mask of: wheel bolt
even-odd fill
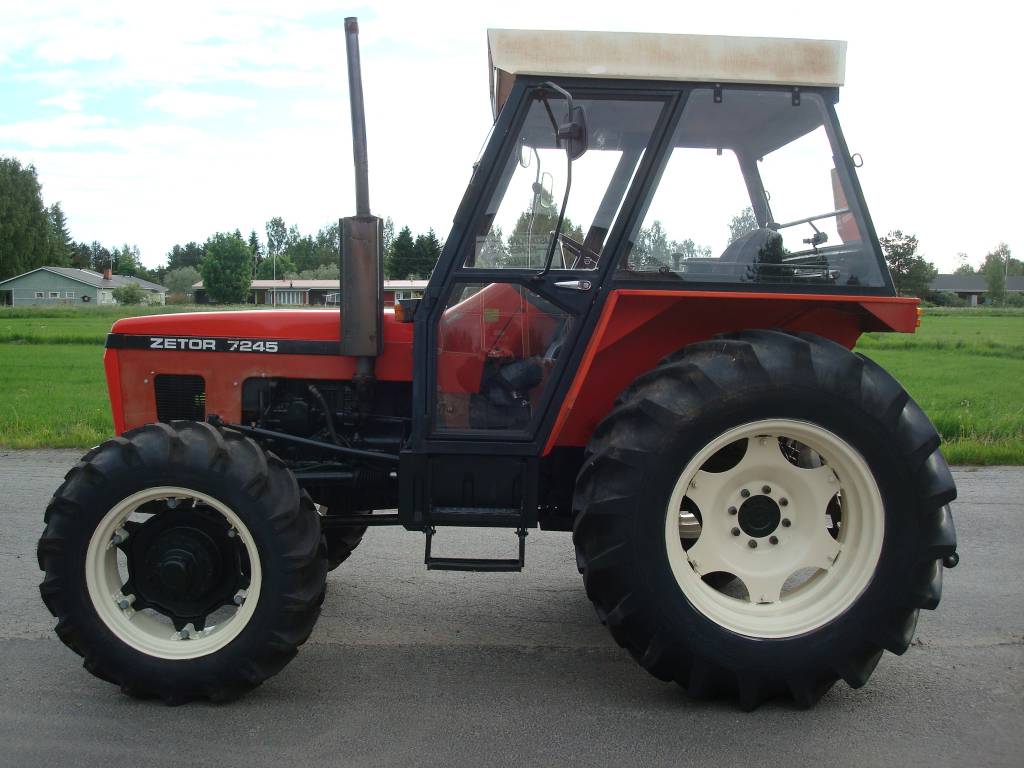
[[[749,539],[748,546],[752,549],[757,548],[758,545],[756,540],[751,539],[750,541]]]
[[[734,536],[739,536],[741,532],[739,528],[735,527],[731,529],[731,534]]]
[[[741,497],[746,498],[750,496],[750,492],[746,489],[742,489],[740,493]]]
[[[120,598],[117,603],[119,609],[123,610],[127,610],[130,606],[130,601],[125,598]]]
[[[782,526],[785,527],[790,527],[791,523],[791,521],[787,518],[783,518],[781,521]]]
[[[769,539],[769,540],[772,545],[777,545],[779,541],[777,537],[773,535]]]
[[[771,487],[767,485],[762,486],[762,493],[765,494],[770,494],[771,492]]]
[[[779,505],[783,507],[788,506],[788,499],[784,497],[783,497],[779,499]]]
[[[737,513],[737,508],[733,506],[732,506],[728,508],[728,514],[731,515],[736,515]]]

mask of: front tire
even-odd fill
[[[576,486],[574,539],[588,594],[617,641],[657,678],[676,681],[695,697],[732,696],[747,710],[776,695],[789,695],[800,706],[812,706],[840,677],[856,688],[865,683],[885,649],[900,655],[909,646],[920,608],[935,609],[941,592],[942,560],[956,550],[949,506],[956,492],[932,425],[899,384],[874,363],[818,336],[747,330],[688,347],[633,383],[595,433]]]
[[[136,697],[160,697],[172,705],[196,698],[231,700],[277,673],[292,659],[315,625],[325,588],[326,556],[317,515],[282,461],[239,434],[203,423],[176,422],[144,426],[94,448],[71,470],[46,509],[46,527],[38,546],[39,565],[46,575],[40,589],[44,602],[58,620],[56,631],[61,640],[84,659],[85,669]]]

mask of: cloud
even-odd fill
[[[174,89],[158,92],[144,101],[146,106],[171,114],[177,117],[189,119],[204,118],[250,108],[256,106],[257,102],[251,99],[219,94]]]
[[[39,103],[46,106],[55,106],[70,112],[78,112],[82,111],[82,105],[84,97],[83,92],[76,90],[70,90],[42,100]]]
[[[928,34],[906,34],[920,27],[925,12],[911,4],[861,5],[856,15],[810,2],[779,0],[767,17],[730,0],[707,6],[633,0],[625,17],[620,6],[523,0],[508,4],[378,0],[363,9],[329,0],[180,0],[171,8],[129,0],[5,0],[0,28],[0,151],[36,164],[47,200],[63,199],[76,238],[138,242],[151,265],[176,241],[204,238],[213,231],[257,228],[275,214],[310,231],[353,207],[343,17],[360,16],[374,210],[416,230],[446,230],[490,122],[486,75],[486,27],[622,29],[723,34],[838,38],[850,40],[847,83],[838,106],[848,141],[868,162],[859,173],[877,228],[917,232],[926,256],[951,269],[959,249],[976,261],[1001,238],[1023,251],[1024,241],[1013,241],[1017,202],[1015,147],[1021,110],[1013,99],[1017,31],[1003,5],[977,0],[966,8],[928,15]]]

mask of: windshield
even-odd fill
[[[698,89],[691,93],[673,138],[673,148],[641,222],[632,234],[630,248],[621,266],[630,273],[671,275],[688,281],[884,286],[882,272],[873,246],[865,239],[862,213],[852,204],[846,163],[838,164],[827,111],[820,96],[806,92],[797,101],[789,91],[723,90],[718,101],[712,89]]]
[[[659,101],[596,99],[576,99],[574,103],[585,111],[589,135],[588,150],[568,167],[565,148],[559,145],[555,126],[566,121],[566,101],[550,92],[538,93],[531,101],[515,147],[505,163],[501,177],[476,234],[473,252],[467,255],[466,267],[497,269],[542,269],[552,239],[557,240],[552,269],[595,269],[607,237],[634,174],[644,154],[663,104]],[[561,229],[554,232],[571,171],[571,189]]]

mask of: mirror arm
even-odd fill
[[[567,204],[572,183],[572,160],[567,153],[567,172],[566,185],[562,203],[554,234],[549,243],[545,261],[544,269],[533,276],[533,281],[542,280],[550,271],[555,249],[557,245],[561,232],[564,221]]]

